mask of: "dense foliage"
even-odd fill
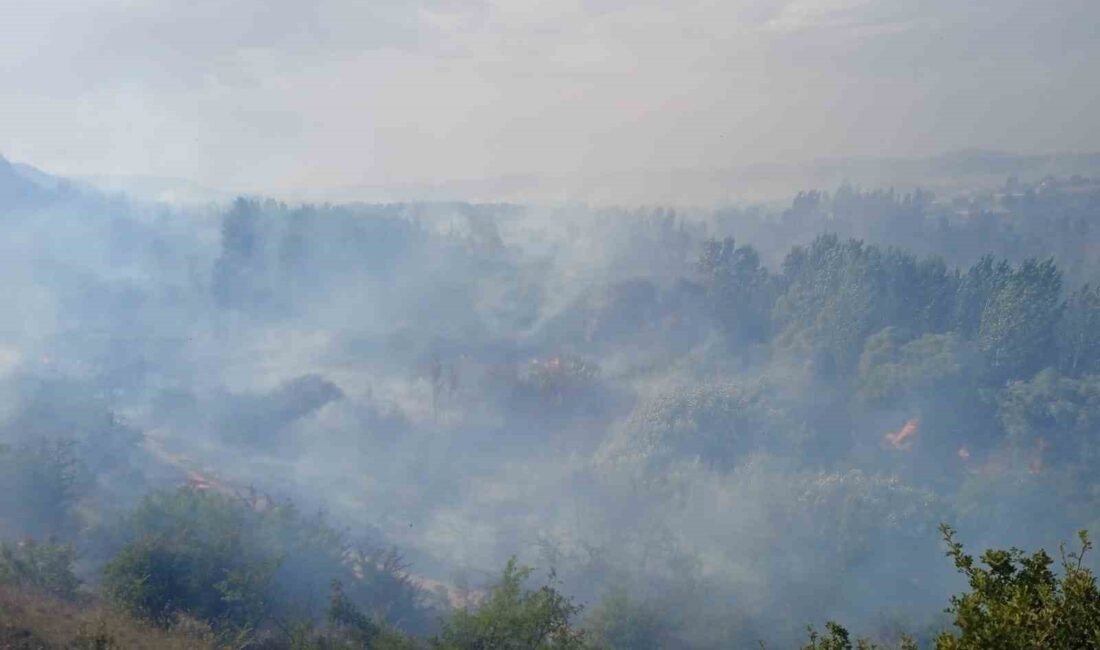
[[[956,568],[967,580],[969,591],[951,597],[947,612],[953,616],[953,629],[943,631],[935,638],[934,647],[938,650],[1034,649],[1042,648],[1086,649],[1100,646],[1100,595],[1095,576],[1084,564],[1085,554],[1093,548],[1086,531],[1079,532],[1080,549],[1069,553],[1061,549],[1060,575],[1052,570],[1053,560],[1043,549],[1029,555],[1017,548],[986,550],[977,562],[955,538],[955,530],[943,524],[941,530],[950,557]],[[829,622],[824,635],[811,628],[806,650],[852,650],[851,634],[840,624]],[[856,639],[856,648],[871,650],[881,647],[865,638]],[[918,647],[910,637],[904,637],[899,645],[902,649]]]
[[[942,530],[955,566],[967,579],[971,591],[952,597],[948,612],[952,614],[957,632],[945,632],[936,639],[936,648],[944,650],[991,648],[1019,649],[1046,647],[1072,649],[1096,648],[1100,643],[1100,595],[1094,575],[1083,564],[1085,554],[1093,547],[1085,531],[1079,533],[1081,548],[1068,554],[1063,550],[1060,577],[1051,570],[1052,559],[1043,549],[1028,556],[1020,549],[988,550],[979,558],[984,567],[978,566],[972,556],[966,554],[951,528],[944,526]]]
[[[0,584],[9,585],[47,594],[64,599],[74,599],[81,582],[74,573],[75,552],[72,546],[53,543],[43,543],[28,540],[21,543],[0,542]]]
[[[120,616],[118,628],[256,647],[562,647],[655,648],[793,647],[805,642],[805,622],[848,621],[816,633],[810,647],[897,646],[908,632],[922,647],[994,633],[1036,640],[1009,626],[984,571],[1016,586],[1004,612],[1038,611],[1046,634],[1078,634],[1079,627],[1061,627],[1066,608],[1087,611],[1090,556],[1059,572],[1014,551],[963,571],[975,584],[952,605],[957,627],[941,612],[958,579],[937,556],[936,525],[949,520],[982,548],[1048,548],[1074,530],[1099,528],[1100,325],[1099,182],[1079,178],[1020,182],[942,197],[853,188],[800,193],[788,206],[690,210],[443,204],[296,206],[252,198],[202,209],[152,208],[68,189],[25,192],[18,206],[0,205],[11,250],[0,262],[11,281],[9,319],[0,323],[0,484],[0,575],[10,588]],[[525,564],[556,571],[550,583],[533,582]]]
[[[519,566],[513,558],[506,566],[498,583],[492,586],[483,604],[476,611],[460,610],[454,613],[432,645],[439,650],[548,650],[552,649],[577,650],[585,647],[584,631],[572,628],[570,620],[581,609],[555,589],[553,573],[548,583],[534,590],[528,589],[525,584],[533,569]]]
[[[315,620],[325,609],[324,597],[334,579],[340,581],[338,602],[362,607],[381,620],[401,621],[415,630],[422,617],[417,592],[393,558],[381,553],[364,553],[350,546],[320,518],[305,518],[291,505],[189,489],[151,495],[112,528],[122,546],[104,568],[104,591],[134,616],[167,625],[183,614],[222,628],[257,629],[276,621]]]

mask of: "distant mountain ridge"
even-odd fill
[[[5,205],[19,205],[38,202],[47,198],[49,193],[56,189],[59,183],[58,179],[27,165],[10,163],[5,157],[0,156],[0,201]],[[50,183],[51,179],[57,180],[58,183]]]
[[[963,149],[925,157],[850,157],[822,158],[803,163],[758,163],[706,169],[645,170],[615,171],[584,177],[520,174],[447,180],[432,182],[416,179],[298,189],[267,188],[251,193],[207,186],[193,180],[149,175],[90,174],[69,178],[51,174],[29,164],[12,162],[0,155],[0,201],[7,205],[40,202],[59,192],[82,192],[125,196],[140,201],[175,204],[201,204],[224,203],[241,194],[257,194],[294,202],[432,202],[445,201],[543,203],[576,202],[642,204],[710,204],[734,201],[784,201],[795,192],[808,189],[832,189],[846,182],[865,187],[922,187],[950,194],[955,187],[1002,182],[1011,175],[1027,180],[1039,180],[1046,176],[1100,176],[1100,152],[1021,154],[993,150]]]

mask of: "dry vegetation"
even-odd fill
[[[69,602],[46,595],[0,585],[0,650],[41,650],[67,648],[94,650],[130,649],[171,650],[199,650],[226,647],[218,644],[204,625],[190,621],[182,621],[172,629],[165,630],[140,622],[95,600],[85,599],[80,602]]]

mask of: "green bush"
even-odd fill
[[[604,462],[637,466],[650,473],[661,475],[672,462],[699,460],[715,468],[730,469],[751,452],[770,449],[796,447],[807,440],[809,435],[804,427],[776,404],[769,386],[762,382],[715,382],[673,388],[639,402],[624,425],[613,433],[604,444],[598,455]]]
[[[1067,650],[1086,650],[1100,647],[1100,594],[1095,577],[1084,564],[1084,557],[1093,548],[1086,531],[1079,531],[1080,551],[1068,553],[1061,548],[1061,576],[1052,571],[1053,560],[1043,549],[1029,555],[1017,548],[987,550],[977,563],[955,539],[955,530],[942,524],[940,530],[956,569],[967,579],[969,591],[951,597],[946,612],[953,616],[954,631],[943,631],[935,639],[936,650],[1028,650],[1040,648]],[[853,647],[848,629],[830,621],[825,635],[809,628],[809,642],[802,650],[875,650],[882,647],[866,639],[858,639]],[[902,637],[901,650],[915,650],[916,644],[907,637]]]
[[[334,579],[341,580],[348,602],[365,608],[369,615],[414,627],[425,614],[416,591],[394,552],[360,552],[346,544],[342,535],[319,518],[304,518],[293,506],[187,489],[173,493],[153,494],[119,522],[119,552],[107,563],[104,574],[104,590],[116,602],[136,616],[165,625],[181,614],[193,616],[220,628],[247,629],[278,622],[319,620],[325,612],[323,596]]]
[[[1035,460],[1055,460],[1062,466],[1079,466],[1086,472],[1091,473],[1100,455],[1095,433],[1100,425],[1100,375],[1085,375],[1075,378],[1063,376],[1049,368],[1037,374],[1028,381],[1018,381],[1007,384],[1000,392],[997,399],[998,415],[1009,442],[1018,451],[1037,453]]]
[[[18,544],[6,542],[0,543],[0,583],[31,589],[66,599],[71,599],[76,596],[80,583],[73,571],[75,553],[72,546],[53,543],[36,543],[32,539]]]
[[[264,644],[265,648],[293,650],[412,650],[422,646],[412,638],[395,630],[366,614],[346,596],[342,582],[334,580],[331,585],[331,591],[325,627],[319,629],[314,621],[300,621],[289,628],[285,639]]]
[[[106,567],[104,585],[107,594],[132,615],[161,624],[169,624],[180,614],[187,613],[214,624],[247,627],[259,624],[268,613],[267,595],[271,590],[273,574],[278,565],[278,558],[259,556],[244,546],[242,538],[232,535],[216,540],[204,540],[183,531],[173,535],[149,536],[127,545]]]
[[[1084,556],[1093,546],[1084,530],[1079,533],[1080,551],[1061,554],[1061,577],[1051,570],[1052,559],[1043,549],[1029,555],[1016,548],[1006,550],[992,549],[982,554],[980,567],[955,539],[953,529],[942,525],[941,530],[956,568],[967,578],[971,591],[952,597],[947,611],[953,615],[957,632],[944,632],[937,638],[936,647],[940,650],[975,650],[989,648],[1008,650],[1038,648],[1083,649],[1100,647],[1100,596],[1095,577],[1083,564]]]
[[[812,627],[808,629],[809,640],[808,644],[802,646],[802,650],[863,650],[885,650],[883,646],[877,644],[866,638],[856,638],[854,646],[848,629],[834,622],[828,622],[826,626],[826,633],[822,634]],[[903,638],[899,646],[899,650],[918,650],[916,645],[910,638]]]
[[[513,557],[507,564],[499,581],[492,588],[485,603],[475,611],[459,610],[447,621],[438,637],[433,640],[433,647],[439,650],[536,650],[544,649],[567,650],[588,647],[584,632],[571,626],[569,621],[581,610],[571,600],[556,590],[552,573],[548,583],[532,591],[524,586],[533,569],[519,566]]]

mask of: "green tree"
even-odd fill
[[[1057,331],[1061,371],[1071,375],[1093,372],[1100,372],[1100,285],[1090,285],[1086,284],[1071,295],[1068,301]]]
[[[972,389],[974,368],[980,365],[980,358],[969,345],[953,333],[943,334],[930,334],[908,341],[897,328],[889,327],[868,338],[861,355],[858,370],[857,396],[867,403],[881,405],[922,396],[947,397]]]
[[[532,572],[532,568],[519,566],[513,557],[506,566],[499,581],[492,588],[485,603],[475,611],[459,610],[445,623],[442,631],[433,642],[433,646],[439,650],[565,650],[586,648],[587,644],[584,632],[571,626],[570,621],[581,609],[557,590],[553,572],[548,583],[534,590],[526,588],[525,584]]]
[[[1063,376],[1048,368],[1028,381],[1018,381],[1008,384],[998,395],[998,416],[1014,450],[1041,455],[1034,460],[1040,461],[1057,460],[1068,466],[1078,466],[1091,476],[1100,452],[1096,442],[1096,432],[1100,426],[1100,375],[1086,375],[1076,378]]]
[[[992,294],[982,311],[978,337],[979,347],[986,356],[992,379],[996,382],[1030,376],[1048,365],[1053,365],[1056,358],[1055,329],[1061,317],[1062,307],[1060,295],[1062,284],[1062,273],[1051,259],[1041,262],[1032,259],[1026,261],[1009,276]]]
[[[885,647],[865,638],[857,638],[854,645],[849,631],[838,623],[830,621],[826,625],[826,633],[822,634],[812,627],[808,629],[809,640],[806,645],[801,646],[801,650],[885,650]],[[907,637],[903,637],[899,645],[899,650],[917,650],[917,645],[913,640]]]
[[[105,542],[120,549],[105,567],[104,591],[132,614],[163,624],[183,613],[224,628],[253,628],[267,621],[319,620],[325,609],[313,596],[325,593],[334,579],[341,580],[340,595],[380,620],[392,620],[416,628],[425,614],[419,606],[418,593],[403,571],[400,556],[392,552],[365,552],[348,545],[341,535],[321,518],[303,517],[291,504],[186,489],[171,493],[154,493],[112,527],[121,538]]]
[[[330,625],[342,629],[354,642],[363,647],[370,647],[382,634],[382,627],[360,610],[345,594],[342,583],[338,580],[333,580],[329,607],[327,618]]]
[[[770,337],[772,307],[775,297],[775,282],[768,270],[762,266],[757,251],[750,246],[737,247],[733,238],[727,238],[721,241],[713,239],[703,243],[703,250],[697,265],[706,293],[706,304],[712,316],[720,325],[732,343],[737,346],[763,341]]]
[[[970,591],[952,597],[947,612],[953,615],[956,631],[944,631],[935,642],[938,650],[963,650],[1056,648],[1070,650],[1100,648],[1100,596],[1094,575],[1083,564],[1084,555],[1093,548],[1085,530],[1079,533],[1081,547],[1078,552],[1062,553],[1062,575],[1058,576],[1051,568],[1053,561],[1043,549],[1029,555],[1018,549],[985,551],[978,564],[955,538],[955,530],[943,524],[941,531],[955,566],[967,579]]]
[[[817,237],[807,248],[794,247],[784,261],[782,281],[785,291],[775,304],[773,318],[784,334],[784,342],[804,341],[823,374],[844,376],[855,367],[867,337],[890,325],[906,328],[915,335],[947,331],[954,307],[957,279],[938,258],[920,259],[894,248],[885,249],[856,240],[840,241],[834,234]]]
[[[279,565],[280,558],[259,553],[247,543],[245,532],[232,523],[210,516],[202,518],[206,529],[183,527],[147,535],[126,545],[104,569],[104,588],[109,597],[134,616],[159,624],[171,624],[180,613],[190,615],[217,626],[244,628],[257,627],[271,614],[269,601],[275,571]]]
[[[993,255],[986,255],[968,269],[959,281],[955,302],[953,329],[965,338],[975,338],[981,326],[982,314],[993,295],[1005,283],[1012,273],[1011,267],[1005,260],[996,264]]]
[[[0,543],[0,584],[6,584],[47,593],[61,598],[74,599],[81,582],[74,574],[75,551],[71,545],[51,543],[39,543],[29,540],[18,544],[6,542]]]
[[[262,297],[269,288],[265,285],[267,269],[265,254],[265,230],[262,218],[262,206],[259,202],[238,197],[223,219],[221,237],[221,253],[213,267],[212,290],[215,298],[222,307],[233,307]]]
[[[771,400],[773,391],[761,383],[723,383],[700,384],[674,388],[639,403],[624,426],[614,432],[599,452],[601,458],[614,463],[637,463],[642,470],[659,475],[669,464],[679,460],[698,460],[719,468],[731,468],[745,454],[764,449],[786,449],[806,441],[807,429]]]

